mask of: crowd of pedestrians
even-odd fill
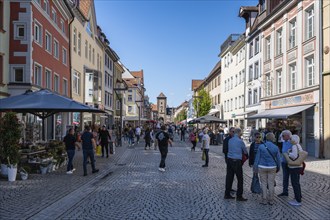
[[[191,143],[191,151],[194,152],[198,144],[203,154],[203,159],[205,163],[201,166],[207,168],[209,165],[209,150],[211,144],[222,144],[226,167],[226,173],[224,199],[236,199],[236,201],[248,201],[243,196],[243,170],[244,158],[248,158],[249,162],[249,166],[253,169],[253,177],[251,187],[252,193],[261,193],[262,197],[260,203],[263,205],[274,205],[274,188],[276,184],[275,179],[278,172],[282,169],[283,181],[282,185],[283,187],[282,192],[277,196],[281,197],[290,195],[288,189],[290,177],[295,199],[289,202],[290,205],[297,206],[301,206],[301,197],[300,177],[303,173],[304,167],[302,163],[298,166],[289,166],[283,154],[287,152],[292,161],[299,157],[299,152],[302,151],[299,136],[293,134],[288,130],[284,130],[278,137],[272,132],[264,133],[251,129],[249,152],[242,137],[242,129],[233,127],[225,128],[218,132],[216,138],[207,126],[201,129],[194,128],[188,128],[184,126],[158,124],[151,126],[142,127],[138,126],[134,128],[130,125],[126,125],[123,130],[123,138],[128,147],[139,144],[141,136],[145,142],[144,149],[159,149],[160,157],[159,170],[163,173],[166,169],[166,160],[168,152],[168,146],[172,146],[175,133],[179,135],[181,141],[186,141],[186,135]],[[83,152],[83,166],[84,176],[87,176],[87,164],[91,163],[92,173],[100,171],[96,167],[94,154],[96,145],[100,145],[102,149],[102,157],[109,157],[109,144],[113,144],[111,132],[104,126],[96,132],[92,132],[90,127],[86,126],[84,132],[80,135],[75,135],[75,131],[72,127],[63,140],[65,144],[68,157],[67,174],[71,174],[76,170],[73,166],[73,159],[75,154],[75,150],[79,141]],[[233,190],[232,187],[235,175],[237,179],[237,190]],[[282,144],[277,144],[280,137]],[[236,198],[232,195],[236,192]]]

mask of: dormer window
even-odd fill
[[[86,30],[89,35],[92,36],[91,25],[89,20],[86,26]]]

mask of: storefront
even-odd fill
[[[300,95],[267,101],[265,103],[266,108],[265,110],[254,115],[248,117],[249,120],[260,119],[266,119],[266,124],[268,128],[273,130],[280,131],[287,129],[293,133],[299,135],[301,139],[301,146],[308,152],[310,156],[314,156],[317,157],[319,152],[319,137],[318,139],[319,131],[319,116],[318,95],[317,91],[313,92]]]

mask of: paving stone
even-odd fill
[[[12,183],[2,180],[0,182],[0,219],[158,219],[243,219],[272,219],[330,219],[330,175],[323,166],[325,160],[309,159],[310,168],[301,179],[303,202],[301,207],[290,207],[287,202],[293,198],[293,189],[289,189],[290,196],[286,198],[275,197],[275,204],[271,206],[260,206],[260,195],[251,194],[250,189],[252,170],[248,165],[244,164],[244,197],[248,198],[248,202],[239,202],[223,199],[224,194],[226,169],[221,146],[211,146],[209,168],[202,168],[201,151],[197,148],[196,152],[190,152],[190,142],[181,142],[176,139],[174,146],[169,148],[169,153],[166,162],[167,167],[165,172],[158,171],[160,156],[159,151],[151,150],[144,150],[143,143],[130,148],[124,146],[116,149],[116,154],[107,158],[97,158],[96,167],[100,168],[100,172],[83,177],[81,151],[76,154],[75,162],[76,172],[72,175],[67,175],[64,168],[46,175],[31,175],[27,181],[17,181]],[[276,195],[281,192],[281,174],[276,176],[277,186],[275,190]],[[236,188],[236,180],[232,188]]]

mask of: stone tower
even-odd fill
[[[164,123],[166,119],[166,113],[167,101],[167,97],[161,92],[159,96],[157,98],[157,102],[158,116],[158,120],[160,120],[161,119]]]

